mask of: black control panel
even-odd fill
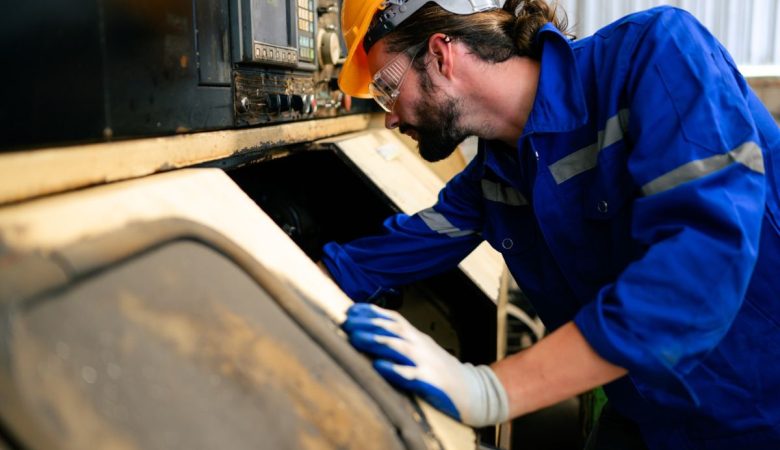
[[[339,0],[103,0],[99,2],[62,2],[58,0],[41,0],[16,4],[13,14],[0,15],[0,39],[8,43],[0,52],[3,62],[0,116],[0,151],[242,127],[314,119],[370,110],[369,102],[346,102],[335,81],[345,51],[339,28]]]

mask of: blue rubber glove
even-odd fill
[[[462,363],[438,345],[427,335],[417,330],[398,313],[369,304],[360,303],[352,306],[347,313],[347,319],[341,327],[346,331],[353,346],[375,358],[374,367],[385,379],[398,388],[413,392],[441,411],[466,424],[478,427],[504,422],[508,416],[508,403],[506,391],[492,370],[487,366]]]

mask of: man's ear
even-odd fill
[[[449,79],[452,77],[453,72],[455,52],[453,50],[453,41],[451,37],[441,33],[435,33],[429,38],[428,47],[429,52],[434,59],[435,67],[436,71],[442,76]]]

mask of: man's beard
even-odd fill
[[[442,105],[435,104],[433,100],[424,96],[416,107],[416,115],[422,123],[413,127],[416,132],[420,155],[427,161],[434,162],[441,160],[452,154],[459,144],[471,134],[456,125],[461,115],[456,100],[447,96]]]

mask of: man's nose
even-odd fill
[[[397,128],[399,125],[400,120],[399,118],[396,114],[392,112],[388,112],[385,116],[385,124],[386,128],[391,129]]]

